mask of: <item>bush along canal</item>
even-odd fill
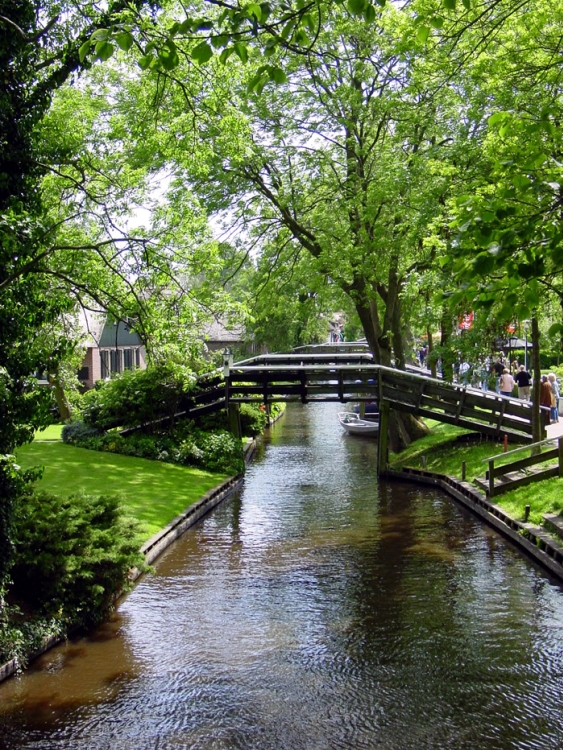
[[[0,685],[0,746],[2,750],[79,748],[152,750],[158,748],[248,748],[257,749],[362,748],[392,750],[456,748],[559,750],[563,745],[563,598],[562,588],[509,542],[437,488],[396,480],[378,483],[375,478],[377,442],[345,435],[337,423],[338,404],[290,405],[285,419],[270,432],[248,470],[242,489],[187,531],[157,559],[154,573],[141,579],[110,621],[90,635],[48,651],[25,673]]]

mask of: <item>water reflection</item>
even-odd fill
[[[250,469],[241,495],[223,506],[164,554],[154,574],[143,580],[120,608],[118,616],[94,637],[52,652],[29,674],[0,686],[0,748],[289,748],[357,748],[405,750],[425,748],[562,748],[563,599],[560,590],[498,537],[435,490],[402,483],[378,485],[374,477],[376,443],[343,435],[336,421],[337,405],[294,406]]]

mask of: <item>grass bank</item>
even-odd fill
[[[54,436],[44,437],[42,433],[34,442],[19,449],[17,455],[20,465],[25,469],[40,465],[44,467],[43,477],[37,484],[38,489],[58,495],[67,495],[82,491],[92,494],[121,494],[129,513],[145,525],[147,538],[158,531],[183,510],[199,500],[202,495],[226,479],[227,475],[166,463],[116,454],[93,451],[64,444]]]
[[[462,462],[466,464],[466,481],[472,482],[474,478],[484,476],[487,469],[487,459],[503,452],[503,443],[493,441],[471,442],[462,442],[458,439],[470,431],[430,420],[424,421],[432,431],[430,435],[416,441],[400,454],[390,454],[390,464],[392,468],[398,469],[406,466],[419,469],[424,468],[425,461],[428,470],[462,479]],[[516,520],[524,520],[526,505],[530,505],[529,522],[541,526],[543,513],[561,514],[563,510],[563,479],[553,478],[525,486],[495,497],[495,503],[501,507]],[[523,450],[517,457],[523,458],[530,453]],[[517,445],[509,445],[509,449],[514,449]],[[512,460],[516,457],[510,456],[506,460]]]

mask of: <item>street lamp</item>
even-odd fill
[[[223,352],[223,374],[225,378],[228,378],[230,373],[230,369],[233,363],[233,356],[232,352],[229,348],[225,348]]]

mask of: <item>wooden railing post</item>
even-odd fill
[[[489,489],[488,491],[489,497],[493,497],[494,493],[494,459],[488,461],[488,465],[489,466],[488,475]]]
[[[380,401],[379,406],[379,423],[378,442],[377,465],[377,472],[378,476],[384,473],[387,467],[388,459],[388,437],[389,415],[390,406],[388,402],[384,401]]]

